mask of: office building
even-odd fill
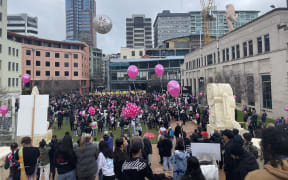
[[[171,14],[169,10],[165,10],[161,13],[158,13],[153,25],[154,33],[154,47],[161,47],[165,44],[163,44],[164,40],[170,39],[178,37],[190,35],[191,31],[191,17],[189,13],[172,13]]]
[[[0,138],[0,145],[6,142],[6,140],[10,140],[15,138],[14,134],[15,132],[15,122],[16,102],[18,102],[21,94],[21,55],[22,51],[20,43],[14,42],[7,39],[7,0],[2,0],[0,3],[0,12],[1,16],[0,23],[0,104],[8,106],[8,112],[5,116],[5,118],[0,115],[0,137],[4,136],[8,139],[4,140]]]
[[[38,36],[38,18],[29,16],[28,14],[23,13],[21,14],[12,14],[8,15],[7,20],[7,29],[9,32],[13,32],[24,35],[29,36]]]
[[[89,46],[89,47],[94,48],[96,47],[96,33],[94,29],[93,28],[93,19],[96,15],[96,4],[95,0],[66,0],[66,39],[69,40],[75,40],[82,41],[86,42]]]
[[[97,48],[90,48],[90,86],[91,91],[95,91],[98,87],[103,87],[105,84],[104,80],[105,76],[104,71],[105,66],[104,65],[105,62],[104,62],[102,50]]]
[[[152,48],[152,27],[151,18],[145,18],[145,15],[133,15],[132,18],[126,18],[126,46],[129,48]]]
[[[112,90],[134,90],[134,84],[136,89],[148,90],[147,92],[166,90],[167,84],[171,80],[176,80],[180,82],[181,77],[180,76],[180,66],[184,60],[184,56],[169,56],[164,58],[150,58],[128,59],[111,59],[110,61],[109,68],[108,83]],[[139,71],[138,75],[133,81],[128,77],[127,70],[130,65],[136,65]],[[159,77],[155,74],[154,69],[157,64],[162,64],[166,70],[162,76],[161,81]]]
[[[58,41],[36,38],[36,37],[20,35],[12,32],[8,32],[8,39],[14,40],[22,44],[22,74],[31,74],[31,81],[25,85],[24,92],[29,93],[33,86],[37,86],[41,94],[49,94],[54,95],[65,92],[77,91],[81,93],[89,93],[89,48],[87,44],[83,42],[78,42]]]
[[[165,46],[164,41],[170,39],[178,37],[192,35],[190,34],[203,32],[203,28],[202,13],[201,11],[193,11],[186,13],[169,13],[171,12],[166,10],[158,14],[155,20],[153,25],[154,31],[154,47],[161,47]],[[212,11],[214,18],[210,23],[210,36],[215,37],[220,37],[228,32],[228,28],[225,16],[225,11]],[[236,11],[238,18],[237,23],[234,24],[234,27],[237,28],[245,24],[258,17],[259,11]]]
[[[288,33],[288,10],[279,8],[271,11],[261,16],[225,35],[219,38],[219,41],[214,41],[186,55],[184,63],[181,67],[181,74],[182,86],[190,86],[192,90],[192,94],[195,96],[201,92],[203,93],[206,100],[206,85],[213,82],[220,83],[230,83],[236,97],[236,102],[239,109],[244,105],[255,109],[259,115],[265,110],[270,118],[276,119],[282,116],[286,118],[287,114],[283,108],[287,107],[288,101]]]

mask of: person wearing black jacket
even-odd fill
[[[132,155],[132,158],[129,160],[125,160],[123,164],[122,165],[121,172],[118,177],[121,177],[118,179],[133,180],[145,180],[145,178],[149,179],[150,180],[155,180],[163,177],[163,175],[154,175],[148,163],[140,158],[142,152],[141,152],[143,148],[143,142],[138,140],[133,141],[133,138],[132,141],[130,151]]]
[[[18,148],[18,144],[16,143],[12,143],[10,146],[11,152],[6,156],[4,168],[7,169],[9,168],[10,172],[9,173],[9,180],[11,179],[14,180],[20,180],[20,176],[19,165],[18,161],[15,158],[15,154]]]
[[[126,139],[127,138],[121,137],[117,139],[116,138],[115,145],[116,146],[113,154],[114,158],[113,159],[114,167],[114,171],[115,175],[118,180],[123,180],[125,179],[121,179],[121,175],[120,177],[122,165],[123,164],[125,160],[129,160],[129,156],[127,152],[125,152],[126,147],[127,149],[128,143]]]
[[[232,172],[234,168],[234,161],[232,157],[231,156],[231,147],[233,143],[232,138],[233,140],[233,132],[231,130],[227,130],[227,129],[223,131],[223,137],[226,143],[224,147],[225,152],[224,153],[224,169],[226,176],[226,180],[233,180],[233,176]]]
[[[144,148],[142,154],[143,155],[143,159],[146,160],[147,160],[147,161],[150,166],[149,155],[150,154],[152,154],[152,145],[150,140],[146,137],[143,138]]]
[[[62,180],[67,179],[72,180],[76,180],[76,162],[77,164],[76,156],[73,150],[73,145],[71,136],[66,135],[63,139],[57,146],[55,153],[55,166],[57,169],[58,177],[57,175],[57,180]]]
[[[181,133],[181,128],[178,122],[177,125],[175,128],[174,134],[176,138],[177,141],[179,137],[179,136]]]
[[[231,147],[231,155],[233,159],[237,162],[233,168],[232,175],[233,180],[244,180],[246,175],[250,172],[260,168],[259,167],[255,157],[244,150],[242,146],[240,144],[236,143],[234,143]]]
[[[50,141],[49,145],[51,148],[49,152],[50,168],[50,173],[52,177],[53,180],[54,180],[55,176],[55,160],[54,162],[55,157],[55,153],[57,146],[57,137],[58,136],[54,135],[52,137],[51,143]]]
[[[163,161],[163,172],[167,171],[166,170],[166,166],[168,162],[169,171],[173,170],[172,169],[172,166],[170,160],[169,162],[171,155],[171,153],[173,146],[172,142],[169,139],[169,137],[167,133],[164,134],[164,139],[163,139],[161,144],[163,151],[162,149]]]

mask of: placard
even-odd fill
[[[206,154],[210,155],[213,159],[214,160],[221,160],[221,153],[220,144],[212,143],[191,143],[191,147],[192,155],[196,157],[200,160],[201,159],[199,159],[201,155]]]

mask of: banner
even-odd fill
[[[212,143],[191,143],[191,147],[192,155],[196,157],[201,161],[201,157],[205,156],[209,155],[208,156],[212,157],[213,160],[221,160],[221,151],[220,144]]]

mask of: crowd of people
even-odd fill
[[[288,179],[288,129],[285,123],[275,126],[263,124],[261,150],[256,148],[251,141],[255,134],[254,130],[240,136],[238,129],[219,131],[215,130],[210,135],[207,131],[206,126],[209,122],[209,108],[200,108],[195,97],[171,98],[158,94],[149,94],[105,96],[67,94],[65,95],[51,98],[48,117],[51,128],[55,122],[60,130],[65,120],[69,124],[71,132],[66,132],[63,138],[54,136],[48,144],[44,139],[40,142],[38,147],[33,147],[31,137],[22,138],[20,147],[15,143],[11,144],[11,152],[7,156],[5,163],[5,168],[10,168],[10,179],[20,180],[44,178],[48,180],[49,178],[63,180],[91,180],[96,178],[106,180],[133,180],[137,179],[141,180],[147,178],[153,180],[163,179],[184,180],[208,180],[213,179],[218,180],[218,168],[224,170],[227,180],[276,179]],[[154,174],[151,164],[152,145],[150,139],[143,135],[141,124],[151,128],[157,128],[159,133],[157,146],[160,158],[160,162],[163,166],[163,174]],[[221,161],[216,161],[210,156],[195,158],[190,143],[216,143],[221,145]],[[126,101],[136,103],[142,110],[136,118],[125,118],[122,114],[122,108],[126,106]],[[187,121],[192,121],[196,128],[193,133],[185,132],[184,127]],[[122,131],[120,137],[114,137],[112,131],[118,128]],[[259,170],[258,160],[263,159],[265,164],[264,169]],[[244,108],[244,118],[251,119],[249,125],[253,124],[252,115],[246,116]],[[94,107],[97,111],[91,115],[88,111],[89,107]],[[95,138],[98,133],[104,131],[103,137],[99,140]],[[171,127],[171,120],[177,120],[176,128]],[[77,142],[73,141],[73,136],[80,136]],[[196,114],[201,114],[197,118]]]

